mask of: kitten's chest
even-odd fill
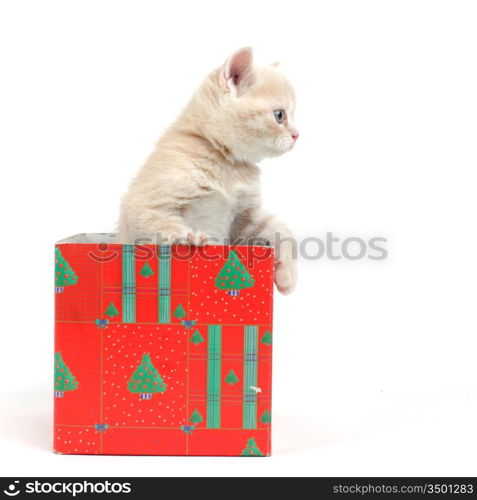
[[[205,232],[209,237],[221,239],[228,237],[234,220],[237,216],[248,207],[251,196],[256,191],[256,187],[252,184],[248,185],[240,182],[236,182],[226,185],[216,184],[210,186],[210,191],[208,195],[195,200],[191,203],[184,215],[187,222],[193,230]]]

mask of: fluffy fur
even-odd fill
[[[207,77],[176,121],[165,133],[131,185],[122,202],[119,229],[119,239],[121,243],[145,242],[144,238],[157,243],[158,235],[170,242],[174,241],[199,245],[206,243],[207,237],[213,242],[223,242],[227,237],[231,240],[258,238],[267,240],[274,245],[277,257],[275,279],[278,290],[284,293],[292,292],[296,282],[296,265],[290,240],[278,244],[277,233],[283,239],[292,237],[290,230],[272,215],[264,211],[261,206],[259,171],[256,163],[265,158],[280,155],[292,149],[298,137],[298,132],[293,123],[295,107],[295,93],[289,81],[275,69],[275,65],[264,67],[254,67],[251,48],[244,48],[232,55],[226,62]],[[273,113],[277,110],[284,110],[287,118],[280,124]]]

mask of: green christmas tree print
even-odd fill
[[[54,387],[55,393],[55,397],[60,398],[64,396],[64,392],[76,390],[78,387],[78,383],[68,367],[66,365],[63,360],[60,351],[55,354],[55,368],[54,373],[55,380]]]
[[[197,409],[195,409],[190,418],[190,422],[194,424],[198,424],[202,422],[203,420],[203,418]]]
[[[236,375],[233,370],[230,370],[228,374],[225,379],[225,382],[230,385],[233,385],[239,381],[238,377]]]
[[[110,303],[106,309],[105,311],[105,315],[111,318],[112,318],[118,315],[119,313],[119,312],[112,301]]]
[[[204,342],[204,339],[200,333],[198,329],[196,329],[190,339],[191,342],[197,345]]]
[[[247,445],[245,449],[242,452],[241,456],[265,456],[256,444],[255,439],[256,438],[252,438],[247,441]]]
[[[154,272],[148,262],[145,262],[145,263],[141,269],[140,271],[140,275],[146,278],[150,278],[149,277],[154,275]]]
[[[241,289],[249,288],[254,286],[255,281],[240,260],[236,253],[232,250],[230,253],[229,258],[221,270],[216,278],[215,284],[219,289],[226,290],[229,295],[234,296],[239,295]]]
[[[150,354],[144,354],[141,363],[133,374],[128,382],[128,390],[133,393],[140,393],[140,399],[151,399],[153,393],[161,393],[166,391],[167,387],[158,371],[154,366],[150,358]]]
[[[61,293],[64,291],[64,287],[76,284],[78,280],[77,276],[69,264],[62,255],[59,247],[55,247],[55,290],[57,293]]]
[[[271,345],[272,343],[272,336],[269,330],[266,330],[264,334],[261,339],[261,343],[265,344],[266,345]]]
[[[260,419],[260,422],[264,424],[268,424],[271,423],[271,414],[269,410],[266,410],[262,415]]]
[[[180,319],[186,316],[186,313],[182,304],[179,304],[174,311],[173,315],[177,318]]]

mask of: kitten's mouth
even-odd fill
[[[282,154],[290,151],[294,148],[295,144],[295,141],[285,140],[279,140],[281,139],[277,140],[275,145],[277,150],[279,154]]]

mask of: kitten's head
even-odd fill
[[[200,93],[202,99],[206,99],[206,111],[208,115],[206,122],[207,133],[212,135],[214,140],[224,145],[237,161],[256,162],[268,157],[278,156],[292,149],[300,134],[294,124],[295,100],[295,92],[289,81],[275,69],[276,64],[265,67],[256,67],[253,63],[252,48],[243,48],[235,53],[217,70],[211,74],[202,89],[205,93]]]

